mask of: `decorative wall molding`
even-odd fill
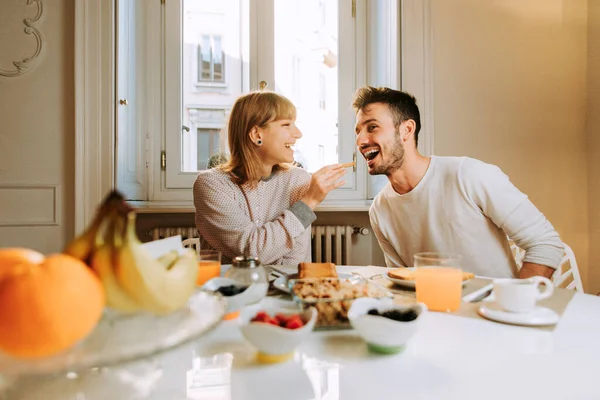
[[[34,68],[31,68],[35,61],[41,53],[43,48],[43,38],[40,32],[36,27],[36,25],[40,20],[43,14],[43,7],[42,0],[27,0],[26,6],[36,6],[36,15],[32,18],[24,18],[22,21],[24,25],[23,32],[27,35],[32,35],[35,40],[35,50],[31,56],[27,56],[17,61],[11,61],[15,69],[7,70],[0,68],[0,76],[12,78],[20,76],[32,70]]]
[[[0,184],[0,198],[2,198],[2,209],[0,209],[0,227],[46,226],[58,226],[60,222],[60,202],[59,195],[60,193],[58,184]]]
[[[75,5],[75,187],[75,234],[80,233],[90,222],[103,198],[115,186],[115,109],[116,105],[115,94],[115,0],[76,0]]]

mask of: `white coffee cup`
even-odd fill
[[[493,281],[493,291],[496,303],[503,309],[510,312],[520,313],[529,312],[535,309],[537,301],[550,297],[553,292],[553,285],[551,281],[544,277],[537,276],[526,279],[497,279]],[[545,286],[543,290],[539,289],[541,285]]]

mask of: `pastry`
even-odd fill
[[[334,263],[311,263],[305,262],[299,264],[298,269],[298,276],[300,279],[311,278],[336,278],[338,277],[336,269]]]
[[[415,273],[414,269],[404,268],[406,267],[397,268],[392,270],[387,273],[390,278],[402,280],[413,281],[415,280]],[[473,273],[462,271],[462,280],[464,281],[472,279],[476,276]]]

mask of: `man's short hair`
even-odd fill
[[[401,123],[410,119],[414,120],[416,127],[414,134],[415,140],[415,144],[418,145],[418,135],[421,129],[420,113],[414,96],[406,92],[395,90],[385,87],[375,87],[367,86],[357,90],[354,97],[352,105],[356,112],[361,110],[366,111],[369,105],[375,103],[381,103],[387,105],[393,116],[396,129],[398,129]]]

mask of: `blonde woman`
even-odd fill
[[[193,187],[196,226],[204,244],[222,253],[222,263],[229,263],[237,255],[249,255],[258,257],[263,264],[295,264],[310,260],[310,225],[316,218],[314,210],[325,198],[330,191],[343,185],[345,181],[340,180],[347,170],[338,164],[327,166],[310,175],[307,171],[290,165],[293,161],[293,147],[302,134],[295,124],[296,110],[293,104],[286,98],[273,92],[257,91],[239,97],[234,104],[229,117],[228,134],[230,158],[225,164],[199,173]]]

